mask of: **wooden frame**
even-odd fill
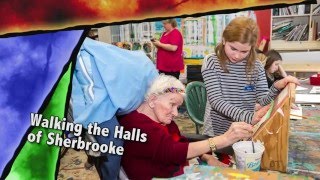
[[[269,111],[271,112],[269,117],[264,119],[264,122],[261,122],[261,124],[258,124],[257,130],[254,134],[252,139],[255,141],[260,141],[265,145],[265,150],[261,162],[261,169],[275,170],[283,172],[286,172],[287,168],[288,158],[288,134],[290,117],[290,113],[291,105],[294,101],[295,95],[295,84],[289,83],[281,92],[274,101],[273,107]]]

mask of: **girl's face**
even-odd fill
[[[231,63],[236,63],[241,61],[248,56],[252,47],[251,47],[249,43],[241,44],[243,43],[237,42],[225,42],[224,50],[225,50],[226,55]]]
[[[268,71],[270,74],[276,73],[274,72],[278,71],[280,63],[281,63],[281,60],[277,60],[276,62],[275,60],[269,68]]]

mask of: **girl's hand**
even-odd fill
[[[253,118],[251,124],[254,125],[260,121],[265,114],[266,114],[270,107],[270,104],[261,108],[257,111],[254,113]]]
[[[255,111],[259,111],[262,107],[259,103],[256,103],[255,106]]]

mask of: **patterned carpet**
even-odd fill
[[[99,177],[97,172],[94,166],[89,169],[85,169],[85,164],[87,160],[87,156],[85,152],[83,151],[76,151],[70,148],[60,161],[60,165],[58,177],[58,180],[80,180],[84,179],[99,180]]]
[[[88,180],[86,179],[95,180],[99,180],[99,177],[97,172],[94,166],[89,169],[85,169],[85,164],[87,161],[87,156],[85,152],[83,151],[76,151],[72,149],[68,149],[67,153],[60,160],[60,165],[59,169],[58,180]],[[179,116],[175,119],[175,121],[180,129],[181,133],[195,133],[195,124],[190,120],[188,116],[184,110],[180,110]]]

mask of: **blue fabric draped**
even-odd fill
[[[115,114],[120,115],[126,114],[134,110],[143,102],[145,94],[149,85],[158,74],[157,70],[151,60],[141,51],[130,51],[108,44],[86,38],[78,55],[75,69],[73,77],[72,94],[73,111],[74,115],[75,123],[81,123],[86,127],[91,122],[101,123],[112,119]]]
[[[158,72],[150,59],[141,51],[130,51],[122,49],[112,45],[92,40],[87,37],[83,44],[78,55],[72,82],[72,96],[73,115],[76,123],[80,123],[87,127],[89,123],[98,122],[101,128],[109,127],[110,133],[108,137],[96,136],[97,142],[108,144],[112,140],[116,146],[123,146],[123,140],[114,138],[113,135],[115,126],[119,125],[116,116],[126,114],[136,109],[143,102],[145,93],[155,77],[158,75]],[[109,154],[104,154],[105,158],[100,159],[99,169],[102,179],[117,179],[120,168],[121,156]]]

